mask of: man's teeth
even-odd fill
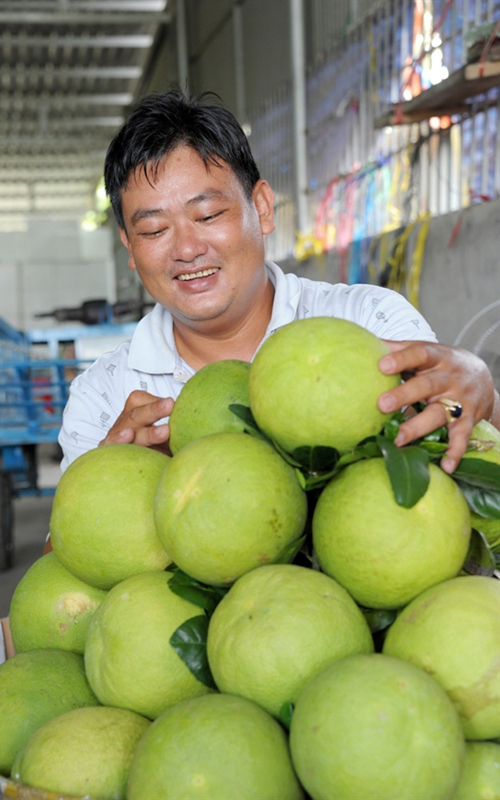
[[[208,276],[213,274],[217,272],[219,268],[210,268],[206,269],[193,273],[186,273],[178,275],[176,279],[183,281],[187,281]]]

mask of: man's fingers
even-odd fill
[[[449,390],[445,375],[438,371],[430,371],[432,372],[419,373],[415,376],[410,378],[393,389],[381,395],[378,399],[379,409],[385,413],[391,413],[403,407],[427,400],[431,402],[440,396],[445,391]],[[442,415],[445,417],[444,410]]]
[[[145,404],[137,405],[127,408],[127,405],[117,421],[117,424],[121,419],[126,427],[137,428],[153,424],[164,417],[169,416],[173,409],[174,401],[170,398],[156,398]]]
[[[98,444],[101,446],[109,444],[124,443],[133,443],[141,446],[150,447],[167,442],[169,438],[169,424],[162,424],[137,429],[131,428],[111,429],[106,437]]]
[[[438,360],[439,356],[435,348],[432,343],[418,342],[393,342],[385,341],[392,351],[388,354],[384,355],[379,361],[379,369],[386,374],[394,374],[421,368],[429,368]]]
[[[126,428],[116,429],[112,427],[104,439],[99,442],[98,446],[100,447],[112,443],[134,443],[135,433],[132,428]]]
[[[459,422],[453,422],[448,426],[449,434],[449,446],[440,464],[444,471],[451,473],[454,471],[462,457],[466,451],[470,437],[473,425],[470,421],[464,420]]]
[[[436,404],[430,404],[421,412],[411,417],[400,425],[398,433],[394,443],[401,447],[428,434],[442,426],[445,421],[444,414],[442,407]]]

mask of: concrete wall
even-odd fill
[[[493,201],[476,205],[462,211],[432,218],[426,240],[420,285],[420,309],[435,331],[439,340],[444,343],[453,344],[467,323],[482,310],[500,298],[500,198]],[[339,256],[333,252],[322,259],[314,259],[298,264],[286,264],[285,268],[307,277],[334,282],[339,280]],[[496,348],[500,359],[500,326],[496,338]],[[407,256],[407,266],[411,265],[412,243],[411,239]],[[449,244],[460,219],[460,226],[454,242]]]
[[[102,298],[112,302],[116,299],[112,237],[109,228],[101,228],[92,232],[84,232],[76,221],[32,220],[26,233],[0,233],[0,316],[17,329],[51,327],[55,324],[53,318],[37,319],[35,314],[51,311],[59,307],[71,307],[80,305],[84,300]]]

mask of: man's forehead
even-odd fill
[[[145,163],[141,163],[129,171],[127,182],[125,189],[129,189],[134,184],[139,185],[146,181],[153,187],[162,180],[165,172],[177,169],[183,173],[192,165],[193,169],[199,172],[203,169],[208,176],[221,177],[220,172],[232,175],[236,178],[233,171],[227,162],[214,156],[207,156],[205,161],[194,148],[183,145],[179,145],[171,151],[156,159],[152,159]]]

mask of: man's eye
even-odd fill
[[[225,212],[222,211],[217,211],[217,212],[207,215],[203,216],[200,221],[207,222],[208,222],[220,216]]]
[[[147,238],[153,238],[158,236],[162,233],[163,233],[164,229],[160,229],[153,231],[149,231],[139,232],[139,236]]]

